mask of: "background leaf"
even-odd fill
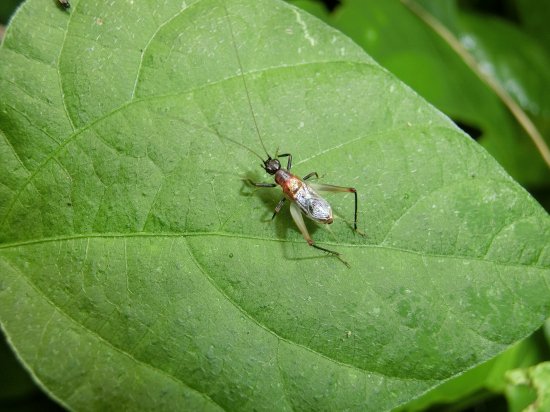
[[[4,0],[0,5],[0,24],[3,25],[7,23],[13,11],[18,5],[21,1],[19,0]]]
[[[544,210],[480,148],[437,111],[375,63],[347,38],[294,8],[272,0],[132,3],[73,2],[70,14],[38,0],[26,2],[10,26],[0,52],[0,128],[3,139],[0,153],[1,325],[36,380],[63,404],[76,409],[128,408],[251,409],[391,409],[490,358],[536,330],[550,311],[548,217]],[[253,155],[227,138],[260,151],[252,110],[267,147],[294,153],[296,174],[318,171],[326,182],[357,187],[360,197],[360,226],[366,237],[355,235],[349,228],[353,205],[350,196],[330,196],[339,219],[330,229],[309,224],[315,240],[344,253],[352,268],[307,247],[286,211],[271,225],[267,221],[281,193],[250,190],[241,178],[265,179]],[[241,69],[245,72],[251,103],[247,99]]]
[[[516,370],[508,372],[509,385],[507,391],[507,395],[512,406],[511,411],[543,412],[550,408],[550,389],[549,385],[550,379],[550,362],[545,362],[530,368]]]
[[[525,186],[536,192],[548,187],[550,172],[529,138],[492,90],[488,88],[437,34],[398,0],[378,1],[346,0],[327,21],[351,37],[378,61],[473,134],[512,176]],[[480,66],[494,77],[518,102],[531,117],[543,135],[548,137],[550,121],[547,95],[543,92],[550,82],[547,69],[550,59],[535,39],[523,33],[515,26],[501,19],[479,16],[461,9],[454,1],[442,2],[427,0],[421,3],[450,30],[454,33],[477,59]]]
[[[534,365],[548,357],[548,348],[541,333],[538,332],[528,338],[514,345],[506,351],[484,363],[475,367],[456,377],[447,381],[415,400],[404,406],[402,410],[409,411],[418,411],[429,410],[430,406],[452,405],[455,410],[468,410],[481,405],[496,410],[512,410],[512,405],[507,407],[503,399],[496,398],[495,394],[507,392],[508,402],[512,398],[508,395],[510,383],[506,373],[513,369]],[[524,406],[530,403],[526,402]]]
[[[540,45],[546,48],[547,53],[550,53],[550,33],[547,29],[547,22],[550,17],[550,10],[546,7],[547,3],[541,3],[540,1],[532,0],[513,0],[513,5],[518,12],[521,23],[534,38],[538,41]]]

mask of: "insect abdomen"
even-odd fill
[[[304,214],[313,220],[316,221],[327,224],[331,224],[333,222],[332,211],[331,207],[327,201],[320,197],[312,197],[306,202],[308,212]]]

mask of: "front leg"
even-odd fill
[[[289,153],[284,153],[286,154],[281,154],[276,157],[288,157],[287,168],[285,169],[289,171],[291,170],[292,162],[292,155]]]

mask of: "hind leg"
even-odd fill
[[[357,232],[357,219],[358,203],[357,192],[355,188],[349,187],[344,187],[325,184],[312,183],[308,183],[313,189],[317,191],[332,192],[346,192],[353,193],[355,198],[354,219],[354,228]]]
[[[341,254],[335,251],[324,248],[315,244],[314,240],[311,237],[304,222],[301,210],[295,203],[291,203],[290,208],[291,214],[295,223],[305,239],[309,245],[315,248],[331,254],[339,259],[343,263],[347,266],[350,267],[348,263],[341,257]]]

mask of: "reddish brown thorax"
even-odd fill
[[[287,171],[283,169],[279,169],[275,174],[275,180],[278,185],[280,185],[286,197],[290,200],[295,199],[295,194],[303,188],[304,184],[299,178]]]

